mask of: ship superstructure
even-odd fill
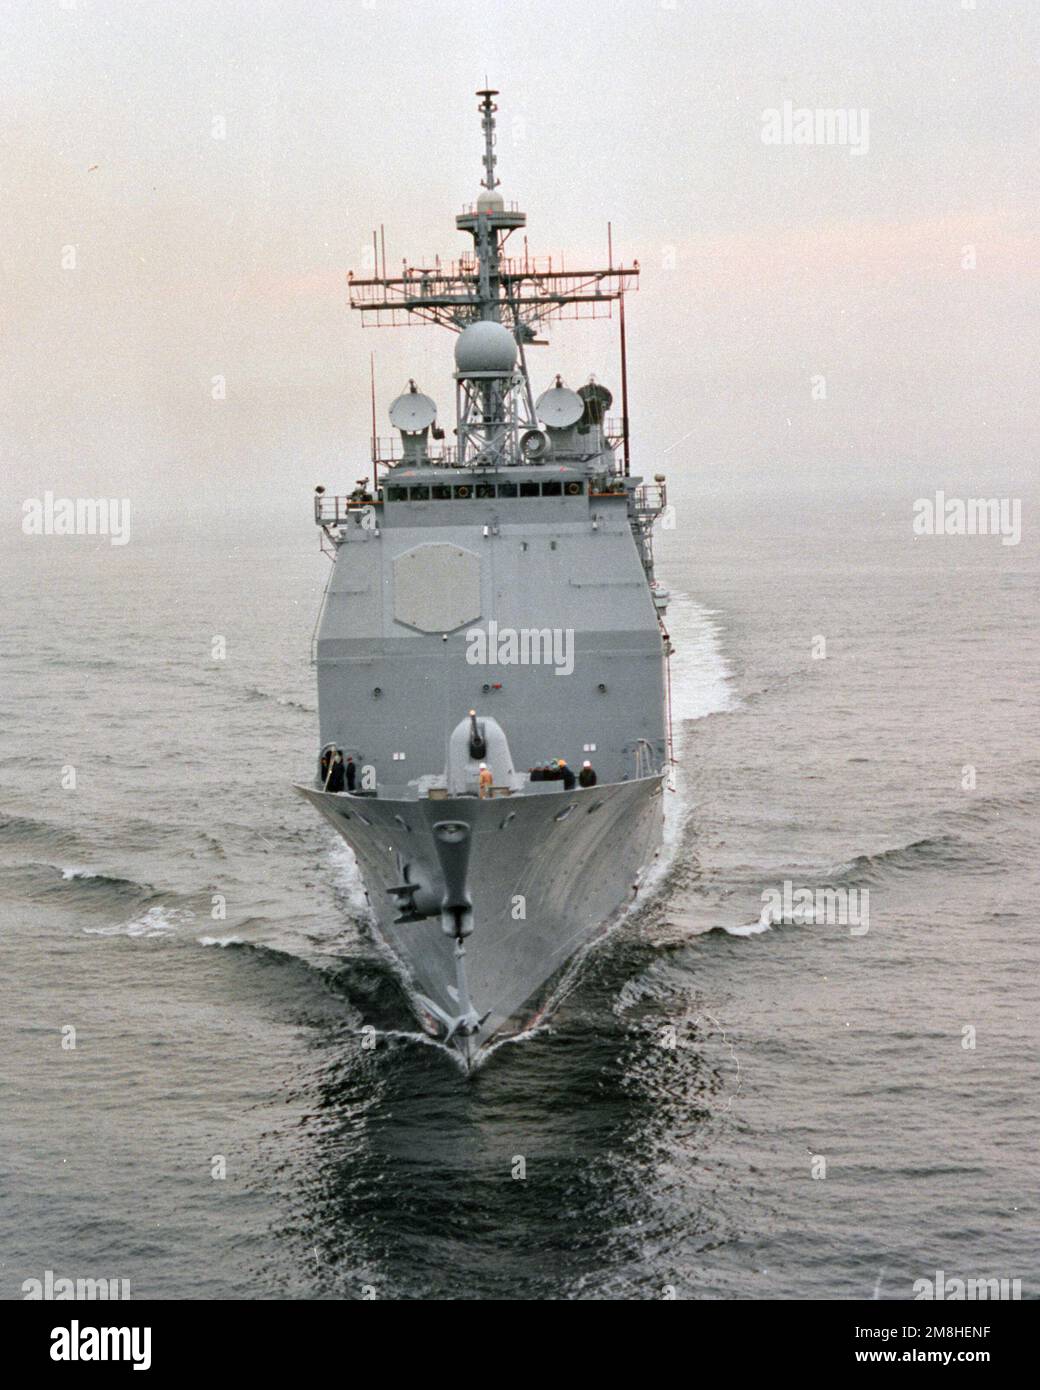
[[[523,1029],[538,1016],[564,966],[624,908],[661,839],[663,778],[670,758],[666,711],[667,634],[662,626],[663,599],[653,580],[652,525],[665,504],[663,477],[648,485],[630,474],[624,351],[624,293],[634,285],[639,265],[570,270],[506,251],[526,216],[502,197],[496,172],[494,90],[478,92],[484,137],[483,193],[455,221],[472,239],[472,255],[451,263],[350,280],[350,305],[379,326],[426,319],[454,332],[455,423],[449,438],[433,402],[412,380],[389,408],[396,438],[372,441],[373,480],[343,497],[317,490],[314,515],[333,563],[316,637],[321,757],[315,782],[298,787],[354,849],[380,936],[394,953],[422,1021],[472,1063],[495,1036]],[[621,326],[622,416],[612,419],[612,392],[592,379],[573,389],[552,375],[536,398],[527,361],[541,324],[552,318],[604,316],[617,307]]]

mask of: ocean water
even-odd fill
[[[710,525],[693,505],[659,541],[660,575],[670,586],[677,780],[668,800],[667,852],[627,919],[587,958],[556,1015],[532,1037],[500,1047],[472,1080],[415,1029],[394,976],[369,939],[351,855],[288,787],[311,757],[317,727],[309,642],[327,567],[302,512],[233,537],[152,530],[120,548],[95,539],[27,538],[5,554],[4,718],[0,726],[0,1291],[10,1299],[42,1274],[129,1279],[136,1298],[906,1298],[922,1276],[1021,1278],[1025,1298],[1040,1290],[1038,1215],[1038,730],[1040,568],[1035,543],[1003,548],[996,537],[913,539],[906,505],[791,514],[749,500]],[[784,884],[869,908],[866,927],[769,909]]]

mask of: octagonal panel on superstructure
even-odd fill
[[[394,597],[393,608],[395,620],[424,632],[449,632],[478,618],[481,611],[480,580],[480,556],[452,544],[431,543],[418,546],[402,553],[394,559]]]

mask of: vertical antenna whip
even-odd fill
[[[376,435],[377,426],[376,421],[376,395],[374,361],[374,352],[370,352],[370,361],[371,405],[372,440],[373,492],[378,493],[377,459],[379,450]]]

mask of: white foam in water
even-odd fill
[[[162,936],[174,930],[183,922],[194,920],[195,914],[187,909],[170,909],[160,904],[150,908],[140,917],[130,921],[105,927],[89,927],[83,929],[85,934],[104,936],[151,937]]]
[[[368,916],[372,912],[361,881],[354,853],[342,838],[337,837],[330,845],[329,857],[335,868],[338,885],[348,898],[350,907],[356,911],[359,916]]]
[[[219,937],[204,936],[197,938],[198,944],[205,946],[209,946],[224,947],[234,945],[242,945],[247,944],[244,938],[236,936]]]
[[[62,867],[61,871],[63,880],[84,879],[89,879],[101,877],[99,873],[86,868],[69,866],[71,867]]]
[[[665,621],[675,652],[671,660],[671,690],[674,754],[679,764],[665,784],[664,827],[661,851],[644,875],[641,886],[644,902],[647,890],[656,887],[672,863],[679,845],[683,825],[691,804],[681,767],[684,739],[683,724],[735,708],[737,703],[730,684],[731,676],[720,646],[719,629],[713,621],[713,613],[682,592],[673,591]]]
[[[760,934],[771,929],[774,924],[773,919],[763,914],[763,918],[755,923],[738,926],[723,926],[723,931],[732,936],[745,937]]]
[[[713,620],[715,614],[683,593],[673,592],[665,618],[665,624],[670,633],[674,650],[671,662],[672,715],[674,725],[736,708],[736,701],[731,684],[731,674],[721,650],[718,627]]]
[[[775,910],[773,906],[767,903],[763,908],[759,921],[752,924],[723,928],[728,934],[736,936],[749,936],[764,932],[776,925],[790,926],[809,925],[817,925],[817,920],[814,909],[798,907],[794,916],[785,917],[783,909]]]

